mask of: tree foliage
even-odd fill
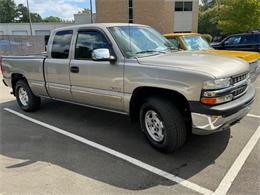
[[[206,33],[210,34],[214,36],[221,34],[230,34],[235,33],[244,32],[255,29],[260,29],[260,0],[214,0],[210,1],[206,0],[202,0],[202,5],[200,6],[199,19],[199,29],[198,27],[200,33]]]
[[[29,22],[29,15],[28,8],[22,4],[16,5],[14,1],[15,0],[0,0],[0,23],[10,23],[14,22],[19,23],[25,23]],[[63,22],[61,21],[63,20],[58,17],[50,16],[44,19],[37,13],[34,13],[30,12],[31,20],[33,22]]]
[[[29,22],[29,15],[28,8],[23,5],[24,4],[19,4],[16,9],[16,21],[19,22]],[[30,13],[32,23],[33,22],[42,22],[42,17],[37,13]]]
[[[14,21],[16,14],[16,6],[13,0],[0,0],[0,23],[9,23],[14,22]]]
[[[44,20],[42,21],[47,22],[62,22],[61,18],[52,16],[51,16],[44,18]]]
[[[204,10],[205,11],[200,11],[199,14],[199,20],[198,31],[203,34],[211,34],[213,36],[219,35],[220,34],[220,30],[217,28],[216,13],[216,7],[210,7]]]
[[[218,28],[225,34],[235,33],[239,32],[243,32],[260,28],[260,1],[258,0],[225,0],[223,4],[218,5],[219,14],[218,15],[216,19],[217,20]]]

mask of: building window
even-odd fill
[[[192,11],[192,2],[188,1],[187,2],[181,1],[176,1],[175,4],[175,11],[179,12],[180,11]]]
[[[129,13],[128,17],[128,21],[129,23],[133,23],[133,0],[128,0],[128,15]]]

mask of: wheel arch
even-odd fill
[[[16,95],[15,92],[15,88],[17,81],[21,80],[25,80],[28,84],[27,80],[23,74],[17,73],[13,73],[11,76],[11,81],[14,97]]]
[[[130,100],[129,107],[129,114],[132,122],[135,122],[139,120],[139,114],[138,114],[142,105],[146,100],[147,98],[152,97],[164,98],[170,100],[175,100],[172,102],[176,104],[173,104],[178,108],[183,116],[185,116],[185,121],[190,130],[191,128],[191,116],[190,105],[187,99],[184,95],[177,91],[173,90],[155,87],[137,87],[133,92]]]

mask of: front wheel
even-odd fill
[[[36,110],[40,107],[41,101],[40,97],[35,96],[32,92],[29,86],[25,80],[18,80],[15,86],[15,93],[17,102],[21,109],[27,112],[31,112]]]
[[[154,98],[149,98],[142,106],[140,112],[140,123],[142,130],[146,136],[150,144],[157,149],[164,152],[171,152],[181,147],[185,143],[186,139],[187,132],[183,116],[177,108],[170,101],[166,99]]]

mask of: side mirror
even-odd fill
[[[95,61],[115,61],[116,59],[116,57],[111,55],[109,49],[103,48],[99,49],[97,49],[93,50],[92,55],[92,59]]]

